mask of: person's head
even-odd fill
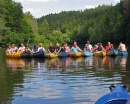
[[[97,48],[99,46],[95,44],[95,48]]]
[[[88,42],[87,40],[87,44],[90,44],[89,40]]]
[[[15,44],[12,44],[11,47],[14,48],[15,48]]]
[[[53,46],[53,44],[51,43],[48,45]]]
[[[25,48],[28,49],[28,45],[25,45]]]
[[[108,46],[109,45],[112,43],[108,42]]]
[[[59,43],[56,43],[56,46],[59,47]]]
[[[72,45],[75,47],[78,45],[76,44]]]
[[[102,43],[99,43],[99,46],[102,46]]]
[[[62,48],[63,47],[67,44],[62,44]]]
[[[99,43],[97,43],[97,46],[99,46]]]
[[[40,48],[42,45],[42,43],[39,43]]]
[[[25,46],[23,45],[25,44],[21,43],[21,47]]]

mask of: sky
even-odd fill
[[[43,16],[47,15],[51,13],[58,13],[64,11],[71,11],[75,10],[75,11],[79,10],[83,10],[87,8],[88,9],[93,8],[99,5],[105,4],[106,5],[115,5],[121,0],[12,0],[16,2],[21,2],[21,3],[23,7],[23,12],[26,12],[30,11],[30,12],[35,18],[39,18]]]

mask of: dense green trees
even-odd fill
[[[27,42],[29,38],[31,43],[37,43],[41,42],[45,44],[48,44],[49,42],[58,43],[72,42],[76,41],[79,43],[86,43],[87,39],[94,43],[98,42],[102,42],[107,43],[107,41],[111,41],[113,43],[117,43],[120,41],[127,42],[125,43],[130,43],[129,38],[130,40],[130,0],[121,0],[118,4],[114,6],[110,5],[105,5],[99,6],[93,9],[87,9],[83,11],[64,11],[60,13],[56,14],[50,14],[37,19],[34,18],[30,13],[31,12],[23,13],[21,3],[12,1],[13,0],[1,0],[0,3],[0,45],[5,46],[12,43],[20,44],[21,43],[27,43]]]

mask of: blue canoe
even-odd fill
[[[84,55],[87,56],[93,56],[94,53],[93,52],[85,51],[84,50]]]
[[[69,55],[69,53],[65,52],[60,52],[59,55],[59,57],[68,57]]]
[[[41,58],[45,57],[45,53],[42,51],[34,53],[33,52],[33,57],[36,58]]]
[[[124,86],[118,85],[114,88],[113,88],[111,92],[103,96],[97,100],[95,104],[126,104],[127,101],[130,96],[130,93],[129,95]]]
[[[126,51],[122,51],[114,50],[115,54],[115,55],[122,56],[127,56],[128,54],[128,52]]]

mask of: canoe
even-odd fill
[[[124,51],[117,51],[119,50],[115,51],[116,53],[116,55],[121,56],[127,56],[128,54],[128,52],[126,51],[122,52]]]
[[[109,87],[111,91],[111,92],[103,96],[97,100],[95,104],[126,104],[127,101],[130,96],[130,93],[129,95],[126,89],[126,86],[121,86],[120,84],[116,86],[111,86]]]
[[[45,57],[50,58],[54,58],[59,56],[57,54],[49,53],[45,55],[47,56]]]
[[[20,53],[18,51],[17,53],[13,53],[13,54],[6,53],[6,57],[15,58],[19,58],[20,57]]]
[[[69,53],[65,52],[60,52],[59,55],[59,57],[68,57],[69,55]]]
[[[106,56],[106,52],[102,51],[96,51],[98,52],[94,52],[94,56]]]
[[[107,57],[108,56],[112,56],[116,55],[115,52],[116,51],[110,51],[106,52]]]
[[[94,53],[93,52],[85,51],[84,50],[84,55],[87,56],[93,56]]]
[[[82,52],[70,52],[70,56],[73,57],[79,57],[84,56],[84,53]]]
[[[45,57],[45,53],[42,51],[40,52],[33,53],[33,57],[36,58],[41,58]]]
[[[20,57],[23,58],[31,58],[32,57],[32,53],[30,52],[22,52],[24,53],[20,54]]]

